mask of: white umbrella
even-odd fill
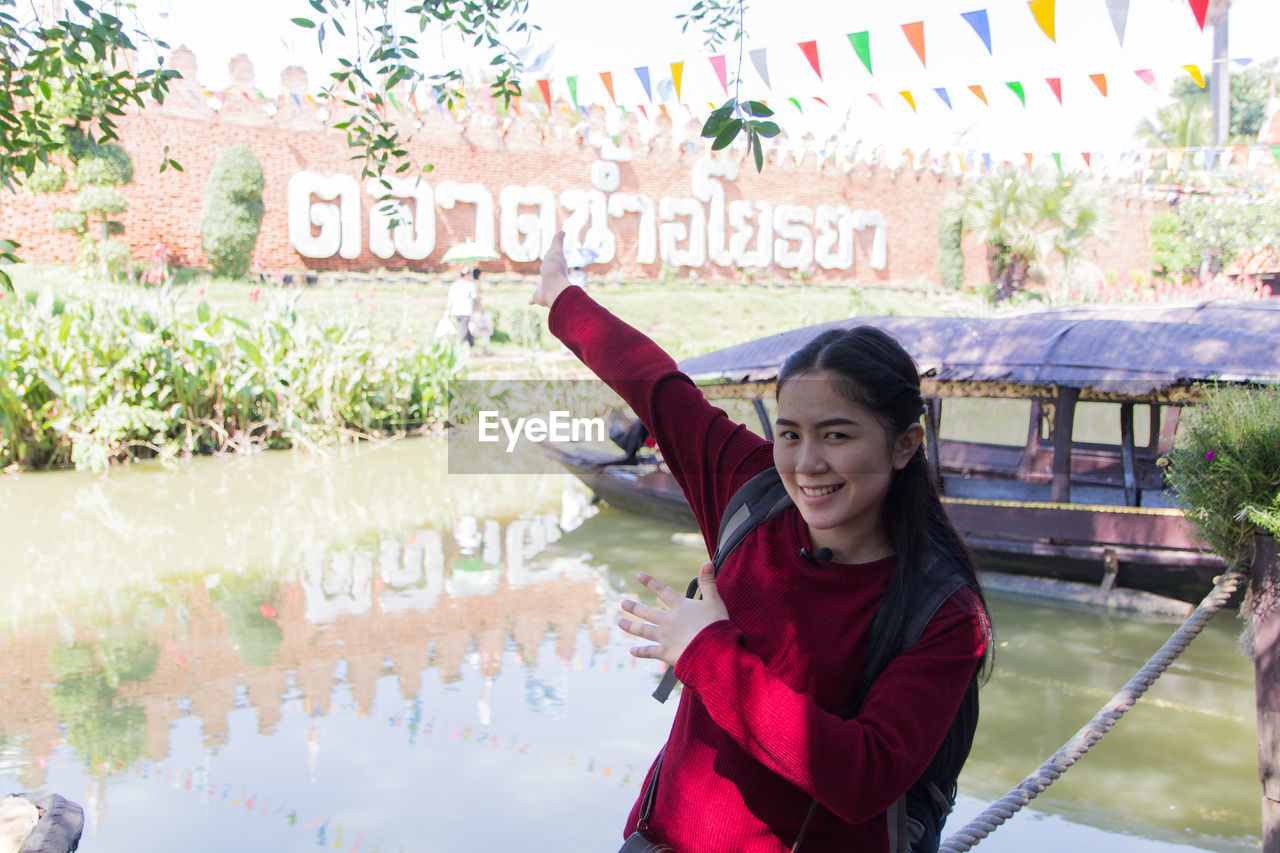
[[[464,242],[455,245],[445,252],[441,259],[443,263],[474,263],[498,260],[500,256],[491,248],[480,245],[474,242]]]

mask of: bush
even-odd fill
[[[28,178],[25,185],[32,193],[41,194],[53,193],[62,190],[66,183],[67,179],[66,173],[58,166],[54,164],[37,164],[32,173]]]
[[[937,221],[938,256],[938,271],[943,285],[950,290],[958,290],[964,285],[964,258],[961,246],[963,231],[963,217],[959,208],[955,206],[945,205]]]
[[[202,247],[213,271],[220,275],[236,278],[243,277],[249,269],[259,233],[264,210],[262,200],[263,176],[260,162],[248,148],[239,146],[228,149],[219,159],[207,182],[201,222]]]
[[[1181,235],[1179,217],[1172,212],[1159,212],[1153,215],[1150,226],[1151,236],[1153,273],[1158,277],[1180,282],[1189,277],[1191,272],[1199,263],[1191,249],[1191,243]]]
[[[1186,407],[1167,464],[1167,476],[1178,503],[1213,551],[1230,563],[1241,553],[1256,525],[1280,536],[1280,387],[1249,389],[1230,387],[1206,387],[1203,407]]]

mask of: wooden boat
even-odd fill
[[[1066,309],[995,318],[866,317],[803,328],[687,359],[680,366],[718,403],[755,413],[742,420],[770,439],[775,379],[782,359],[824,330],[874,324],[897,338],[919,363],[926,400],[926,450],[942,485],[949,514],[987,569],[1093,584],[1102,589],[1129,588],[1197,602],[1224,567],[1206,548],[1165,490],[1160,460],[1171,445],[1182,406],[1196,403],[1200,383],[1274,384],[1280,381],[1280,301],[1241,302],[1217,301],[1154,308]],[[653,455],[618,464],[618,455],[574,446],[547,446],[547,452],[581,479],[599,498],[620,509],[691,525],[692,515],[675,481]]]

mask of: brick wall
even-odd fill
[[[205,266],[198,230],[205,185],[219,155],[234,144],[248,146],[262,162],[265,179],[265,213],[254,261],[269,270],[410,268],[429,272],[443,269],[439,258],[453,243],[472,238],[474,215],[471,205],[436,210],[437,248],[423,261],[378,258],[369,251],[366,232],[363,253],[353,260],[304,258],[289,244],[286,185],[297,171],[359,176],[360,165],[351,160],[344,133],[326,125],[308,100],[284,96],[264,104],[243,65],[230,89],[212,96],[180,86],[161,107],[153,106],[120,120],[120,137],[134,160],[134,182],[125,188],[130,207],[122,218],[135,259],[147,260],[156,244],[164,244],[179,265]],[[935,219],[946,197],[962,188],[965,177],[950,170],[955,158],[893,157],[895,169],[882,157],[865,157],[808,139],[790,143],[784,137],[769,151],[765,171],[758,175],[750,162],[740,162],[738,180],[724,182],[726,198],[810,206],[833,204],[885,214],[889,257],[885,269],[873,269],[868,262],[872,230],[855,231],[855,260],[851,270],[814,270],[816,279],[868,282],[937,283]],[[550,112],[531,102],[501,115],[482,102],[463,114],[442,113],[434,106],[404,112],[405,129],[414,133],[411,152],[416,161],[435,165],[426,178],[433,186],[444,180],[484,183],[495,199],[505,185],[546,186],[555,191],[592,188],[591,168],[600,155],[588,142],[606,135],[602,112],[574,122],[563,103]],[[621,146],[631,148],[632,160],[621,163],[621,191],[642,193],[653,199],[690,197],[693,160],[710,153],[693,119],[674,129],[662,118],[652,136],[643,135],[630,115],[616,132]],[[20,242],[26,260],[68,262],[77,258],[76,238],[47,228],[49,210],[69,204],[70,190],[56,196],[34,196],[25,191],[0,199],[0,235]],[[1117,193],[1114,209],[1119,228],[1111,244],[1090,247],[1089,259],[1123,277],[1129,270],[1150,268],[1149,221],[1154,202],[1126,199]],[[638,264],[636,215],[610,220],[619,245],[614,263],[592,267],[595,275],[658,277],[660,264]],[[986,281],[983,247],[965,240],[966,279]],[[535,272],[537,262],[517,263],[505,258],[486,265],[488,271]],[[728,279],[740,275],[738,269],[707,264],[699,276]],[[184,170],[159,172],[165,145]],[[362,221],[366,228],[373,200],[365,197]],[[194,63],[189,60],[183,74],[194,80]],[[305,75],[292,86],[306,92]],[[770,273],[780,277],[788,271],[775,267]],[[716,154],[742,159],[740,152]]]

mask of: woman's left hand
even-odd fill
[[[654,594],[665,607],[655,607],[628,600],[621,602],[623,610],[637,617],[640,621],[623,617],[618,620],[619,627],[628,634],[651,641],[656,645],[635,646],[629,651],[636,657],[660,659],[672,667],[696,635],[709,624],[729,618],[727,610],[718,594],[712,563],[707,562],[700,568],[699,587],[703,596],[702,600],[688,599],[661,581],[643,572],[637,574],[637,579]]]

